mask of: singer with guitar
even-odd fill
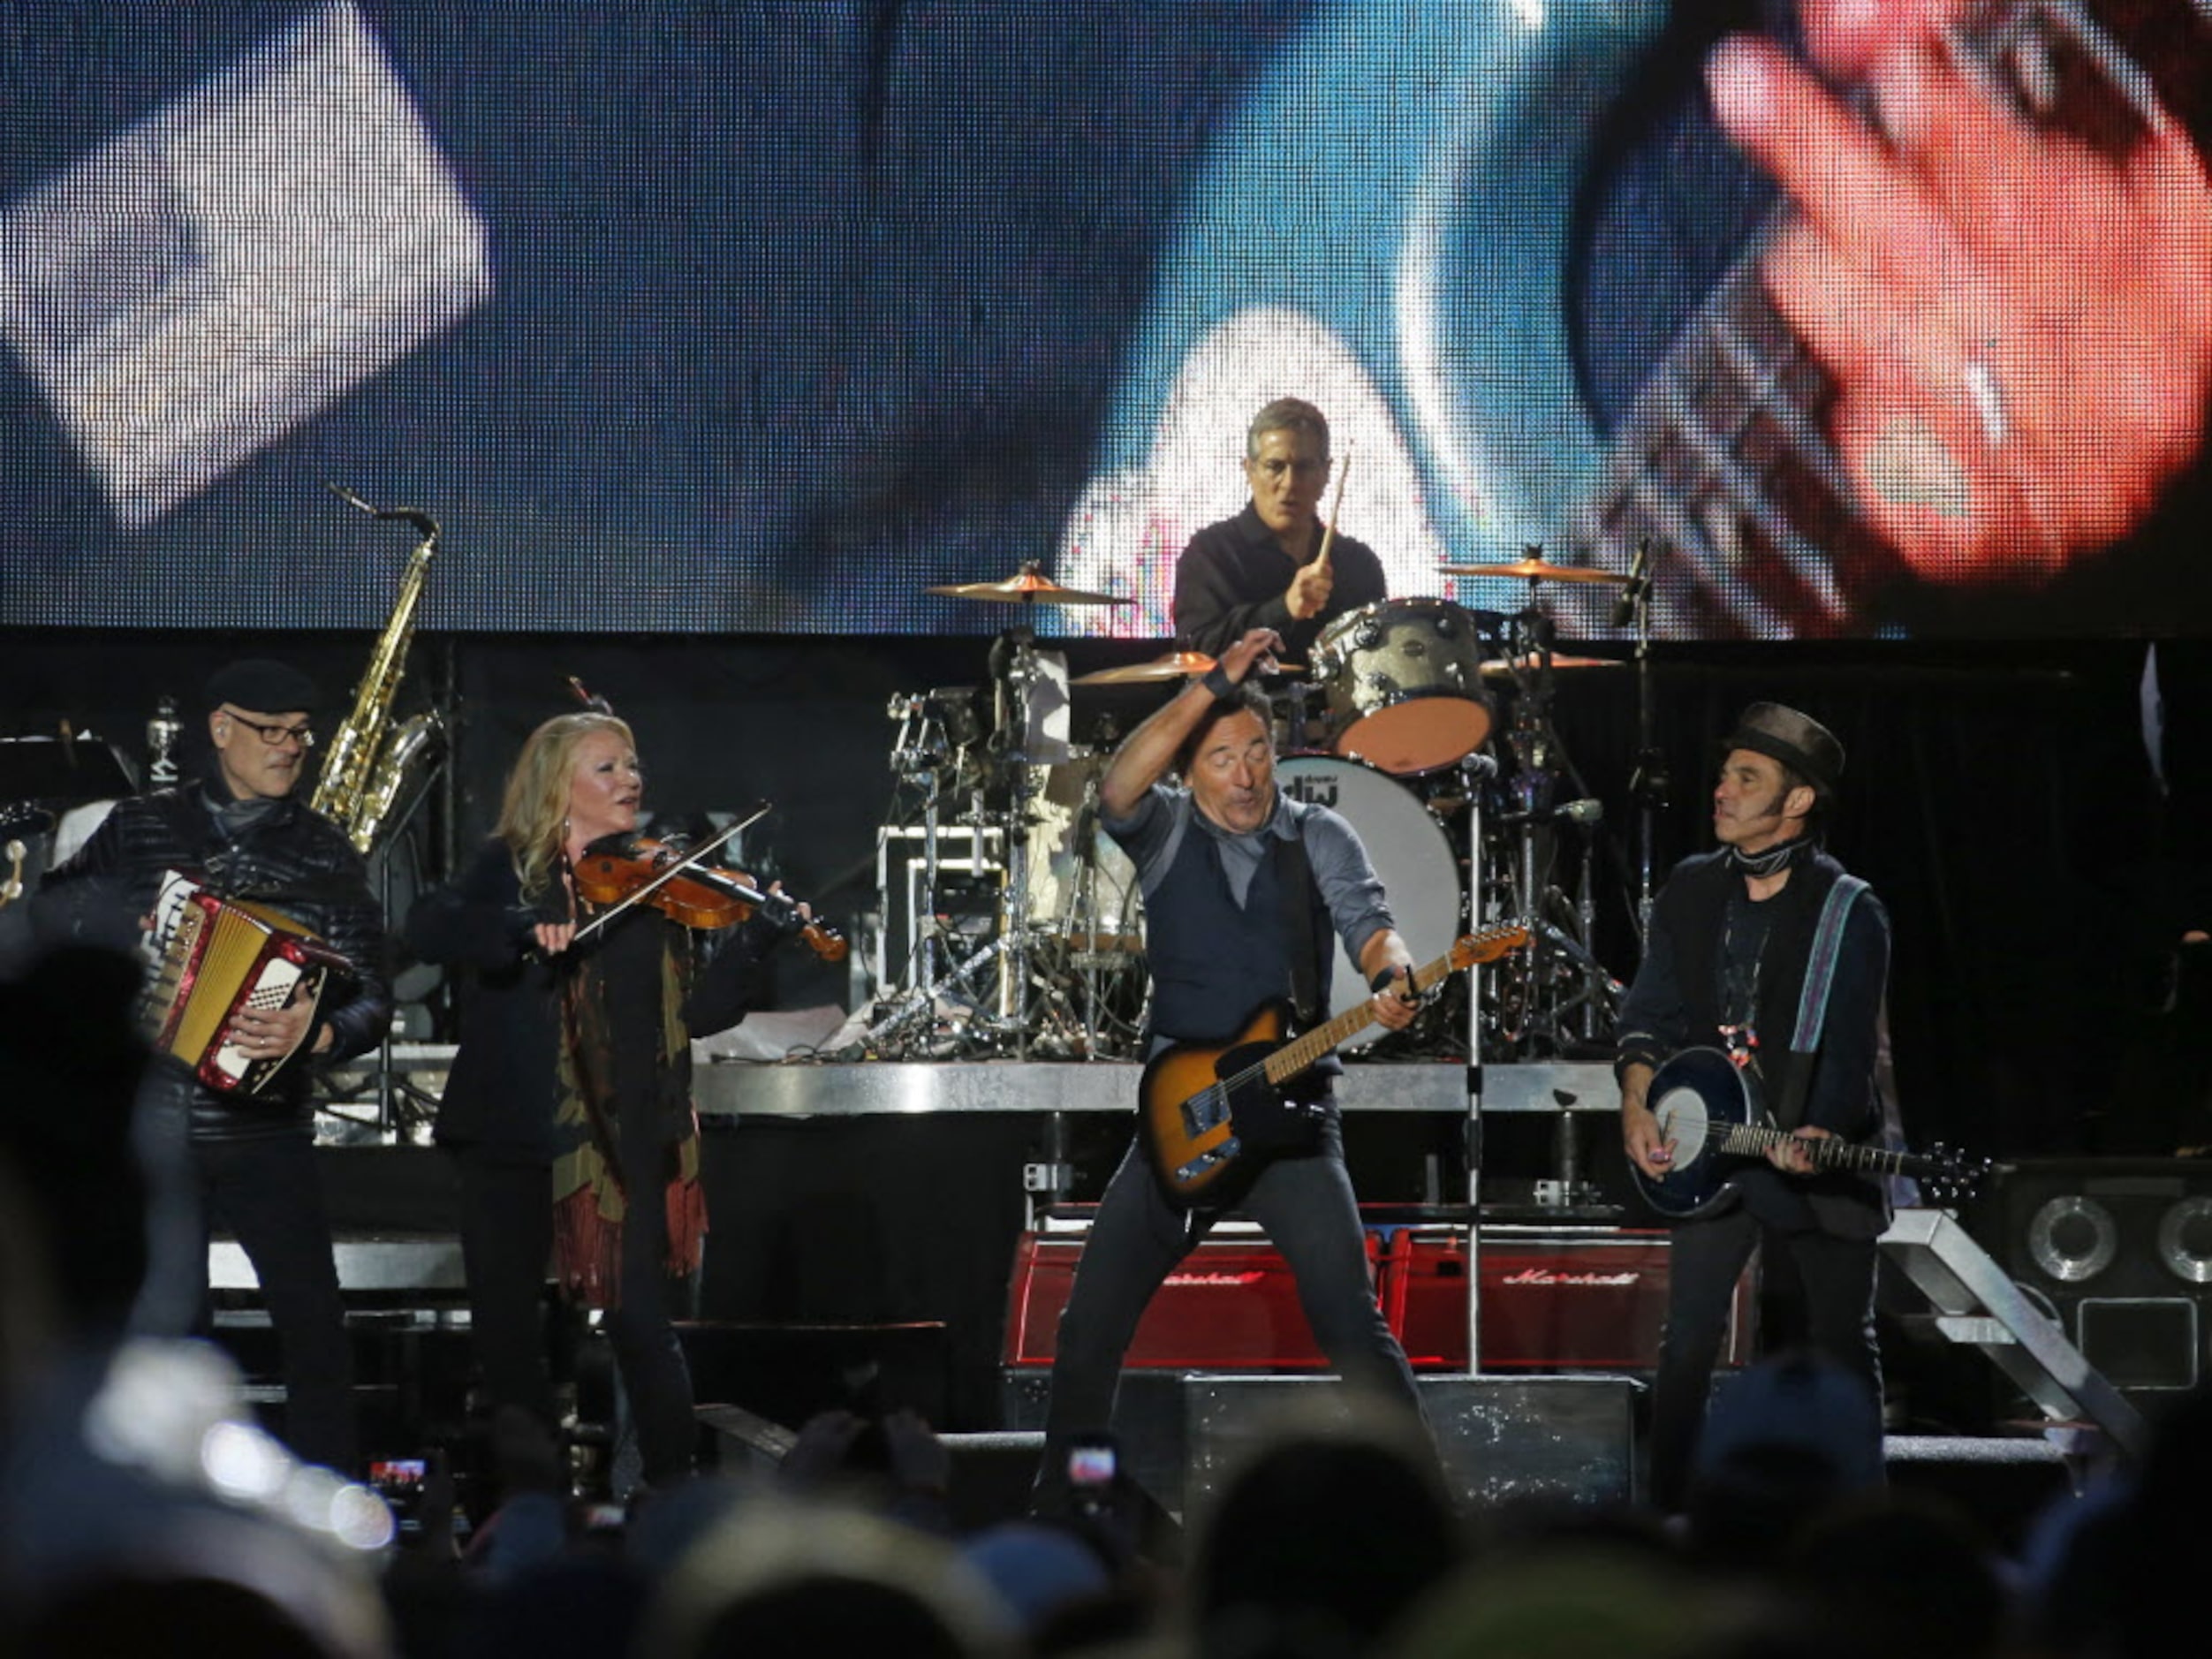
[[[1381,560],[1367,544],[1335,533],[1334,517],[1324,526],[1318,509],[1332,470],[1329,423],[1320,408],[1301,399],[1283,397],[1266,405],[1250,421],[1243,468],[1252,497],[1238,516],[1205,526],[1194,534],[1176,564],[1173,617],[1178,638],[1191,649],[1218,657],[1253,628],[1273,629],[1287,658],[1307,661],[1317,636],[1336,617],[1389,596]]]
[[[1669,1309],[1651,1413],[1651,1498],[1662,1510],[1679,1511],[1735,1284],[1757,1248],[1770,1273],[1790,1269],[1802,1285],[1807,1344],[1864,1382],[1878,1401],[1882,1384],[1873,1308],[1877,1239],[1889,1220],[1885,1189],[1856,1170],[1816,1170],[1806,1148],[1827,1137],[1854,1142],[1874,1140],[1881,1117],[1873,1078],[1890,944],[1887,914],[1873,894],[1820,846],[1820,832],[1845,769],[1843,746],[1820,722],[1773,702],[1749,707],[1728,738],[1712,804],[1717,850],[1678,864],[1655,902],[1645,958],[1620,1011],[1616,1063],[1626,1154],[1642,1182],[1661,1184],[1701,1152],[1678,1133],[1668,1081],[1675,1057],[1718,1049],[1737,1063],[1718,1065],[1788,1132],[1761,1156],[1734,1159],[1725,1190],[1678,1222],[1672,1233]]]
[[[1155,1059],[1180,1044],[1225,1042],[1273,998],[1325,1013],[1335,930],[1373,987],[1372,1017],[1390,1030],[1410,1024],[1417,1004],[1402,993],[1413,966],[1367,855],[1350,823],[1331,810],[1293,801],[1276,789],[1267,707],[1245,679],[1281,642],[1274,631],[1259,627],[1230,645],[1216,666],[1139,726],[1117,751],[1102,781],[1103,825],[1136,862],[1143,891],[1153,994],[1147,1052]],[[1316,1340],[1346,1382],[1420,1412],[1407,1360],[1377,1306],[1329,1081],[1337,1066],[1323,1059],[1286,1086],[1287,1106],[1264,1130],[1239,1120],[1245,1142],[1234,1170],[1194,1207],[1170,1201],[1168,1176],[1134,1143],[1105,1189],[1058,1329],[1039,1500],[1053,1503],[1071,1440],[1109,1428],[1122,1358],[1153,1293],[1231,1203],[1260,1223],[1291,1268]],[[1451,895],[1408,894],[1403,902],[1449,903]],[[1182,787],[1163,782],[1171,768],[1181,771]]]

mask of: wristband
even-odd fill
[[[1223,667],[1217,663],[1207,671],[1199,683],[1217,703],[1234,701],[1238,695],[1238,683],[1231,679]]]

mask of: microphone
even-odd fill
[[[1478,752],[1466,754],[1458,763],[1459,770],[1470,780],[1486,780],[1495,778],[1498,771],[1498,763],[1494,756]]]
[[[1650,537],[1640,537],[1630,571],[1630,578],[1614,608],[1610,625],[1616,629],[1628,626],[1632,621],[1636,606],[1648,590]]]
[[[1603,816],[1602,801],[1595,798],[1582,798],[1547,809],[1542,808],[1496,814],[1492,821],[1502,825],[1536,822],[1566,822],[1587,827],[1600,823]]]

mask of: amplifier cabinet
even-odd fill
[[[1655,1367],[1665,1314],[1669,1235],[1663,1231],[1485,1226],[1481,1240],[1482,1371],[1644,1371]],[[1256,1228],[1231,1223],[1216,1229],[1170,1276],[1148,1307],[1124,1363],[1130,1368],[1305,1373],[1329,1369],[1307,1323],[1287,1266]],[[1369,1226],[1367,1241],[1379,1304],[1416,1370],[1467,1372],[1467,1249],[1465,1231],[1449,1228]],[[1060,1227],[1019,1239],[1010,1294],[1004,1355],[1008,1367],[1048,1367],[1083,1242],[1081,1228]],[[1746,1362],[1754,1332],[1752,1275],[1739,1288],[1723,1364]]]
[[[1481,1367],[1483,1372],[1647,1371],[1656,1368],[1667,1306],[1670,1234],[1666,1231],[1593,1227],[1552,1228],[1493,1224],[1483,1227],[1480,1239]],[[1386,1253],[1385,1313],[1415,1369],[1463,1371],[1468,1369],[1467,1246],[1466,1232],[1456,1229],[1406,1229]],[[1746,1363],[1754,1330],[1755,1279],[1748,1271],[1739,1284],[1720,1363],[1732,1367]]]
[[[1124,1362],[1128,1368],[1325,1372],[1329,1366],[1313,1338],[1287,1265],[1256,1227],[1223,1224],[1199,1245],[1169,1276],[1147,1308]],[[1049,1367],[1055,1352],[1057,1327],[1085,1242],[1081,1231],[1026,1233],[1019,1240],[1006,1325],[1004,1359],[1009,1366]],[[1380,1234],[1369,1229],[1367,1240],[1372,1271],[1379,1269]]]

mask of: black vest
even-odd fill
[[[1294,1000],[1283,897],[1285,843],[1271,833],[1242,908],[1233,898],[1216,837],[1202,823],[1195,806],[1166,876],[1146,897],[1147,949],[1154,988],[1151,1012],[1152,1033],[1175,1041],[1216,1042],[1232,1034],[1258,1007],[1273,997]],[[1325,1013],[1329,1003],[1333,926],[1311,876],[1306,882],[1319,1011]],[[1332,1059],[1317,1068],[1332,1074],[1338,1069]]]

